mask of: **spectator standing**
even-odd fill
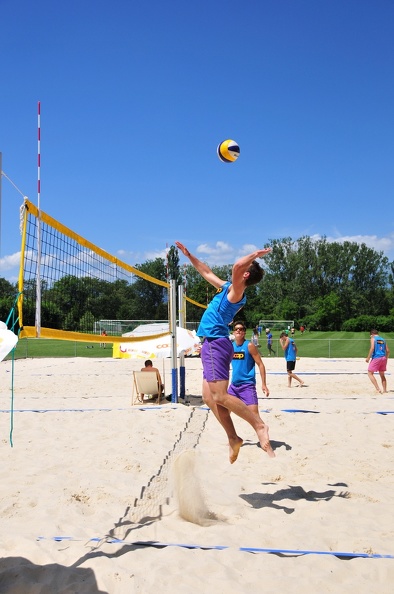
[[[268,356],[272,356],[271,355],[272,352],[274,356],[276,354],[276,350],[275,352],[272,347],[273,343],[273,336],[269,328],[267,328],[266,331],[267,344],[268,352]]]
[[[104,342],[100,343],[100,348],[104,348],[104,349],[106,348],[106,344],[107,343]],[[101,336],[107,337],[107,333],[105,329],[103,331],[102,329]]]
[[[382,337],[381,337],[376,329],[372,329],[370,333],[370,349],[365,362],[369,363],[368,368],[368,376],[378,393],[387,393],[387,381],[385,376],[385,372],[387,369],[387,362],[390,352],[386,340]],[[374,375],[375,372],[379,373],[382,385],[382,389],[381,391]]]
[[[288,337],[286,332],[282,332],[280,336],[280,343],[283,350],[285,358],[288,377],[288,387],[291,388],[292,378],[299,382],[300,387],[304,386],[304,382],[294,373],[294,369],[295,369],[298,350],[296,345],[294,339]]]
[[[257,348],[259,347],[259,336],[258,332],[257,327],[253,329],[253,331],[251,341],[253,345]]]

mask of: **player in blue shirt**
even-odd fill
[[[379,335],[377,329],[372,329],[370,333],[370,349],[365,362],[369,363],[368,370],[368,376],[378,393],[387,393],[387,381],[385,376],[385,372],[387,368],[387,362],[390,352],[386,340]],[[382,390],[380,390],[376,379],[374,375],[375,371],[379,373],[382,384]]]
[[[262,383],[262,389],[267,398],[269,395],[269,390],[266,383],[266,370],[257,347],[249,340],[245,340],[246,326],[241,322],[236,322],[233,331],[234,336],[233,347],[234,351],[232,363],[231,362],[232,372],[231,383],[228,389],[228,392],[243,401],[255,414],[259,415],[258,406],[258,399],[256,387],[256,364],[259,369]]]
[[[272,352],[274,356],[276,353],[272,347],[273,341],[273,336],[269,328],[267,328],[266,331],[267,344],[268,352],[268,356],[272,356],[271,355]]]
[[[228,393],[230,364],[233,357],[233,347],[229,337],[228,325],[233,320],[234,316],[246,303],[245,291],[248,286],[256,284],[262,280],[264,272],[256,260],[271,252],[271,248],[258,250],[241,258],[233,265],[231,282],[227,282],[219,278],[208,266],[193,255],[189,251],[184,245],[176,240],[176,245],[206,281],[213,285],[218,291],[203,314],[197,333],[203,340],[201,352],[201,358],[203,366],[203,398],[225,430],[228,437],[231,464],[237,459],[243,440],[237,434],[230,415],[231,411],[249,423],[256,430],[262,449],[267,452],[270,456],[274,456],[269,440],[268,426],[239,399]]]
[[[284,352],[286,363],[288,378],[288,387],[291,388],[292,378],[299,382],[300,387],[304,386],[304,382],[294,373],[294,371],[296,364],[297,354],[298,350],[294,340],[287,335],[286,332],[282,332],[280,336],[280,343],[282,348]]]

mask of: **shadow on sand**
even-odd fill
[[[28,559],[21,557],[7,557],[0,559],[0,593],[5,594],[47,594],[108,594],[107,592],[99,590],[93,569],[88,568],[82,568],[68,567],[57,564],[39,565],[32,564]]]
[[[263,493],[258,493],[242,494],[239,496],[256,509],[260,509],[266,507],[282,510],[289,515],[295,511],[295,507],[288,507],[274,503],[277,501],[281,501],[285,499],[292,501],[302,500],[303,499],[310,502],[327,501],[331,500],[334,497],[349,498],[349,493],[346,491],[342,491],[338,493],[335,490],[331,489],[321,492],[311,490],[306,492],[301,486],[289,486],[288,488],[279,490],[275,493],[271,494]]]

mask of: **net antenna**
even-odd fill
[[[39,338],[41,334],[41,211],[40,207],[41,189],[40,171],[41,165],[41,134],[40,113],[41,115],[40,101],[38,101],[37,112],[37,139],[38,143],[37,148],[37,205],[38,209],[37,226],[37,258],[36,281],[36,306],[35,317],[36,337]]]

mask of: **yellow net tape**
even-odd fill
[[[116,288],[132,285],[136,277],[168,290],[171,285],[167,282],[153,277],[115,257],[73,231],[38,208],[26,198],[21,209],[21,259],[18,283],[20,295],[18,299],[18,310],[20,329],[20,338],[37,337],[88,342],[103,342],[102,336],[97,333],[93,326],[99,321],[94,314],[94,306],[97,295],[103,293],[103,299],[111,300]],[[142,338],[120,336],[118,332],[113,331],[104,341],[113,343],[138,342]],[[36,284],[39,277],[41,292],[39,331],[36,326]],[[188,302],[202,308],[207,307],[187,297]],[[114,307],[109,306],[113,319],[117,318]],[[161,333],[149,338],[159,338],[166,335]],[[38,260],[38,244],[40,244],[40,264]]]

